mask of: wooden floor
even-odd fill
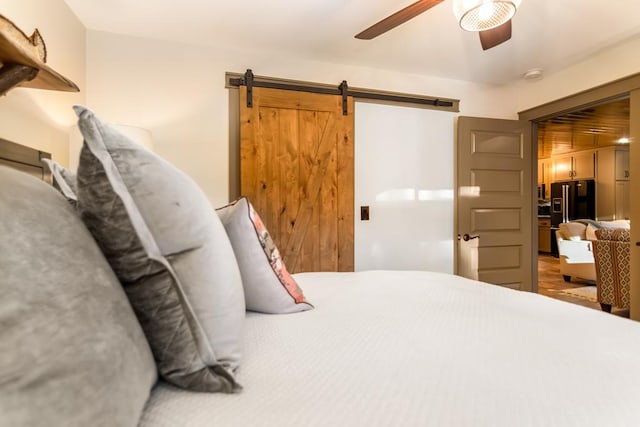
[[[555,292],[559,290],[589,286],[596,286],[593,282],[572,278],[570,282],[565,282],[563,279],[559,269],[559,259],[547,254],[538,253],[538,293],[544,295],[557,299],[591,308],[597,310],[601,310],[600,306],[598,303],[569,295],[565,295]],[[619,309],[613,308],[612,314],[629,318],[629,309]]]

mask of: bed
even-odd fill
[[[187,418],[192,426],[274,426],[291,425],[322,426],[564,426],[640,425],[640,405],[636,402],[640,392],[640,326],[636,322],[531,293],[520,292],[441,273],[384,271],[370,271],[351,273],[303,273],[295,276],[316,309],[287,316],[247,313],[244,363],[238,375],[246,387],[240,395],[188,393],[161,382],[153,391],[140,426],[176,426]]]
[[[77,192],[78,201],[33,177],[0,165],[0,269],[3,273],[0,326],[0,425],[14,426],[388,426],[640,426],[640,323],[545,297],[441,273],[410,271],[367,271],[347,273],[299,273],[280,283],[287,276],[272,248],[267,256],[240,252],[223,210],[214,215],[209,205],[202,216],[166,224],[173,212],[197,211],[197,203],[176,182],[183,178],[152,153],[141,151],[82,108],[77,112],[95,127],[86,129],[77,182],[68,187]],[[109,185],[111,199],[101,200],[110,212],[118,207],[134,228],[125,232],[136,244],[115,252],[93,232],[100,215],[87,211],[89,193],[103,195],[102,185]],[[259,287],[271,280],[285,301],[269,296],[269,304],[258,313],[252,297],[268,298],[247,287],[245,268],[255,269],[260,256],[270,277],[257,275]],[[166,204],[172,209],[155,218],[156,208],[139,198],[153,195],[153,203],[166,201],[157,190],[138,186],[149,176],[154,183],[166,181],[179,190]],[[200,252],[210,244],[201,239],[208,229],[198,223],[203,218],[221,218],[215,252],[203,272]],[[122,251],[144,261],[133,279],[122,271]],[[96,148],[93,131],[117,148]],[[101,223],[99,229],[111,236],[124,226]],[[186,249],[175,246],[185,235],[198,243]],[[167,333],[155,329],[155,324],[176,319]],[[217,285],[191,287],[187,282],[193,278]],[[158,248],[140,241],[153,233]],[[133,218],[127,203],[134,201],[140,209]],[[143,234],[134,223],[144,220],[150,224]],[[94,170],[86,164],[107,162],[109,167]],[[116,185],[104,177],[114,173],[123,181]],[[250,247],[260,251],[269,246],[262,241]],[[89,182],[85,175],[102,177],[104,182]],[[237,203],[224,208],[234,211],[248,204]],[[233,251],[234,258],[224,258],[223,249]],[[167,242],[156,230],[170,233]],[[214,332],[207,330],[213,313]],[[156,305],[153,291],[163,296]],[[270,303],[278,308],[268,314]],[[133,182],[131,194],[124,191]]]

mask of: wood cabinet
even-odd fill
[[[552,157],[553,181],[561,181],[587,179],[593,179],[595,176],[595,151],[590,150],[561,155]]]
[[[546,199],[550,198],[551,184],[553,182],[552,171],[552,158],[547,158],[545,159],[538,159],[538,186],[544,185],[545,192],[542,196],[542,198]]]
[[[615,179],[618,181],[625,181],[630,179],[630,172],[629,153],[628,149],[619,149],[615,151]]]
[[[622,180],[620,181],[616,181],[615,190],[615,219],[630,219],[630,181],[626,180]]]
[[[537,171],[537,184],[540,185],[544,183],[544,163],[545,159],[540,159],[538,160]]]
[[[572,155],[564,155],[562,156],[557,156],[552,159],[552,163],[553,179],[555,181],[568,180],[572,179],[573,170]]]
[[[550,192],[550,182],[587,179],[596,179],[596,219],[607,221],[619,219],[630,219],[630,172],[629,147],[619,145],[590,150],[581,151],[554,156],[549,159],[538,159],[538,185],[545,183],[546,194]]]
[[[574,153],[573,158],[573,179],[591,179],[595,178],[595,152],[580,152],[578,153]]]
[[[547,253],[551,252],[551,222],[550,218],[538,218],[538,251]]]
[[[598,149],[596,189],[596,211],[597,219],[602,220],[628,219],[630,215],[630,184],[629,161],[629,146],[616,146]]]

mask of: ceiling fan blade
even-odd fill
[[[356,35],[355,38],[359,39],[368,40],[372,39],[390,30],[415,17],[442,2],[444,0],[419,0],[373,25]]]
[[[483,50],[487,50],[496,46],[510,39],[512,32],[512,27],[511,20],[510,20],[499,26],[492,29],[479,32],[479,35],[482,47]]]

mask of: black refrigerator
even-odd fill
[[[567,222],[577,219],[595,219],[595,180],[575,180],[577,181],[556,182],[551,184],[551,207],[550,211],[551,221],[551,232],[552,252],[554,256],[558,256],[557,245],[555,237],[555,232],[558,228],[560,223]]]

